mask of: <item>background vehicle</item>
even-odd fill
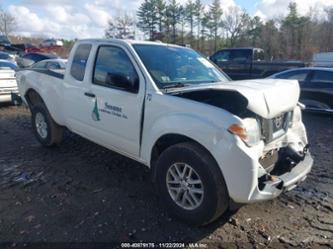
[[[333,68],[321,68],[311,67],[313,68],[293,69],[289,70],[273,75],[268,78],[277,79],[291,79],[298,80],[301,88],[301,94],[300,101],[306,105],[306,110],[333,113]]]
[[[26,54],[21,57],[17,57],[16,59],[17,65],[21,68],[29,67],[30,66],[37,62],[47,59],[54,59],[58,57],[56,56],[51,54],[37,53],[30,53]]]
[[[7,47],[11,46],[11,43],[9,39],[6,35],[0,35],[0,46]]]
[[[205,224],[214,220],[227,210],[231,202],[242,203],[250,203],[275,198],[283,192],[292,189],[305,179],[311,168],[314,161],[308,151],[306,132],[301,119],[301,113],[298,101],[300,91],[298,81],[276,80],[230,81],[218,68],[192,49],[161,43],[109,39],[111,40],[82,40],[75,44],[68,59],[65,74],[43,71],[31,68],[18,71],[17,78],[20,92],[25,102],[31,110],[33,131],[39,142],[48,147],[61,143],[64,127],[98,144],[138,161],[150,168],[161,197],[168,209],[173,215],[190,223]]]
[[[12,44],[10,48],[6,48],[9,49],[12,51],[16,51],[18,55],[23,56],[25,54],[29,53],[31,49],[37,48],[35,46],[29,43],[22,43],[20,44]]]
[[[322,53],[318,53],[314,54],[312,64],[313,67],[332,67],[333,69],[333,52],[326,52]]]
[[[48,39],[43,41],[42,42],[40,45],[40,47],[46,47],[59,46],[63,46],[63,42],[60,40],[52,39]]]
[[[13,63],[9,61],[4,60],[0,60],[0,102],[11,102],[16,101],[16,99],[13,94],[18,94],[17,82],[16,81],[15,75],[15,71],[18,67]]]
[[[0,51],[0,60],[6,60],[11,62],[15,64],[16,64],[16,56],[12,54],[8,54],[10,53]]]
[[[64,73],[66,67],[67,61],[66,59],[48,59],[36,63],[31,66],[32,69],[46,70],[50,70],[61,73]]]
[[[298,67],[303,67],[306,65],[302,62],[296,61],[269,61],[265,60],[264,50],[257,48],[233,48],[229,49],[223,49],[210,56],[210,60],[220,67],[228,76],[234,80],[251,79],[264,78],[275,73],[288,69]]]

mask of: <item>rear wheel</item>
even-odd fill
[[[199,225],[203,225],[213,221],[228,209],[229,202],[229,198],[225,182],[220,170],[215,161],[207,151],[200,146],[194,143],[182,143],[171,146],[162,153],[157,162],[157,184],[161,198],[166,205],[170,214],[188,223]]]
[[[63,128],[56,123],[53,119],[44,105],[35,105],[37,106],[33,106],[31,110],[32,114],[32,125],[34,133],[39,142],[44,146],[49,147],[61,143],[63,135]]]

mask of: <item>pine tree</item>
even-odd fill
[[[195,3],[192,2],[192,0],[189,0],[186,5],[185,7],[185,11],[186,19],[189,24],[190,32],[189,37],[190,35],[190,44],[193,45],[193,38],[194,26],[196,10],[196,6]]]
[[[221,26],[222,20],[222,16],[223,12],[221,6],[220,0],[214,0],[212,4],[212,5],[209,6],[209,10],[207,14],[206,15],[206,20],[205,24],[209,29],[211,32],[212,37],[214,40],[214,51],[218,50],[217,49],[217,42],[219,34],[218,33],[219,29]]]
[[[144,1],[140,6],[138,12],[137,10],[138,21],[139,19],[138,26],[138,27],[144,32],[149,35],[149,40],[154,40],[155,30],[156,32],[156,26],[158,22],[158,18],[156,14],[156,8],[155,0],[144,0]]]
[[[171,0],[169,4],[168,6],[167,4],[167,12],[166,10],[168,22],[170,24],[172,31],[172,42],[175,43],[176,43],[177,29],[177,25],[180,20],[180,7],[176,0]]]
[[[195,3],[195,20],[197,28],[197,49],[200,50],[200,38],[202,22],[203,15],[204,11],[204,7],[201,1],[202,0],[196,0]]]

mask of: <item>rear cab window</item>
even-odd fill
[[[85,71],[87,62],[92,46],[91,44],[79,44],[77,48],[73,57],[73,59],[70,71],[71,76],[78,81],[83,81],[85,75]]]

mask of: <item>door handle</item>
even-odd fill
[[[89,97],[94,98],[96,97],[95,94],[94,94],[90,92],[85,92],[84,95]]]

